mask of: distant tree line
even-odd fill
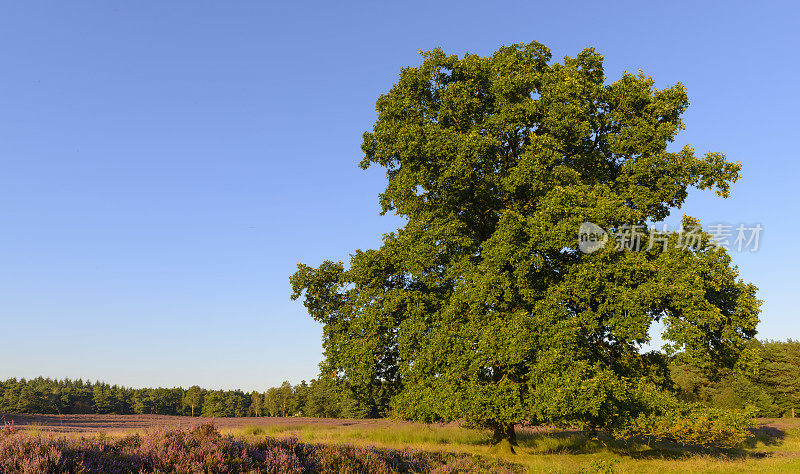
[[[767,417],[800,416],[800,341],[793,340],[783,341],[762,341],[754,340],[749,343],[754,346],[757,357],[754,371],[729,371],[710,376],[691,364],[681,363],[678,357],[670,365],[671,378],[683,399],[694,401],[721,408],[755,408],[757,417]]]
[[[356,401],[340,383],[333,380],[316,379],[308,383],[304,381],[294,386],[287,382],[262,392],[255,391],[248,393],[238,390],[209,390],[194,386],[187,389],[179,388],[145,388],[137,389],[97,382],[65,379],[61,380],[40,377],[33,379],[19,379],[13,378],[0,382],[0,413],[83,414],[148,414],[217,417],[274,416],[294,416],[344,418],[361,418],[369,416],[379,416],[376,406],[367,406]]]
[[[263,392],[244,392],[240,390],[209,390],[194,386],[187,388],[150,388],[134,389],[105,383],[66,379],[57,380],[42,377],[33,379],[9,379],[0,383],[0,413],[103,414],[150,414],[216,417],[275,416],[294,416],[340,418],[384,417],[390,409],[391,402],[381,389],[368,403],[353,395],[343,381],[323,377],[295,385],[286,382]],[[668,362],[665,385],[671,384],[681,398],[720,408],[755,408],[758,417],[800,416],[800,341],[754,341],[753,345],[758,356],[754,370],[721,372],[711,376],[693,365],[681,362],[680,356]]]

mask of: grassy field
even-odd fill
[[[603,437],[591,439],[579,432],[540,428],[519,428],[517,455],[494,455],[489,444],[489,433],[466,429],[453,425],[429,425],[383,420],[326,420],[302,418],[241,418],[212,420],[221,433],[256,441],[270,436],[279,439],[296,438],[306,443],[375,447],[469,454],[510,462],[527,472],[790,472],[800,472],[800,419],[758,420],[759,427],[750,443],[741,449],[714,453],[697,451],[667,444],[624,443]],[[63,419],[15,416],[11,420],[16,426],[36,433],[54,431],[70,436],[102,433],[108,437],[157,428],[191,427],[210,419],[170,417],[102,416],[85,415]]]
[[[442,450],[498,458],[518,465],[528,472],[618,472],[622,473],[657,472],[663,473],[708,472],[800,472],[800,420],[759,420],[760,426],[751,442],[742,449],[712,453],[693,450],[667,444],[649,446],[644,443],[623,443],[604,438],[589,439],[580,432],[542,429],[519,429],[517,455],[494,455],[488,443],[489,434],[452,426],[433,426],[404,424],[395,426],[357,424],[346,426],[293,425],[251,426],[227,432],[249,436],[296,437],[304,441],[315,443],[361,445],[436,451]]]

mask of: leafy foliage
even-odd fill
[[[678,357],[670,364],[670,371],[683,399],[702,403],[710,406],[741,409],[752,408],[758,416],[765,417],[793,416],[793,408],[800,416],[800,342],[792,340],[782,341],[754,341],[749,344],[749,352],[756,356],[750,370],[729,370],[710,376],[698,367]]]
[[[642,394],[665,388],[663,356],[639,354],[654,320],[664,323],[670,354],[680,353],[706,373],[736,366],[755,332],[759,305],[754,286],[740,280],[725,249],[680,247],[674,233],[666,250],[616,251],[611,244],[591,255],[578,252],[576,235],[580,224],[588,220],[608,229],[660,221],[683,204],[690,188],[712,189],[725,198],[741,167],[715,151],[699,157],[688,144],[676,152],[667,149],[681,128],[688,99],[682,84],[658,90],[649,76],[628,74],[607,84],[601,56],[591,48],[555,64],[546,46],[532,42],[504,47],[486,58],[469,53],[460,58],[437,49],[424,53],[421,66],[404,68],[397,83],[376,102],[378,117],[372,130],[364,134],[362,167],[385,167],[388,184],[380,197],[382,212],[393,212],[407,220],[405,226],[386,236],[378,250],[356,250],[348,263],[327,261],[315,268],[301,263],[291,279],[293,299],[302,298],[311,317],[323,324],[324,374],[332,374],[362,402],[387,401],[398,415],[419,421],[464,420],[513,438],[513,423],[565,423],[612,429],[657,411]],[[644,247],[654,236],[645,231]],[[684,217],[686,227],[699,222]]]
[[[754,427],[753,410],[736,410],[715,408],[696,403],[683,402],[662,391],[649,391],[642,394],[642,399],[647,399],[648,410],[642,410],[637,415],[626,418],[616,433],[622,437],[641,436],[652,442],[657,442],[667,440],[690,446],[722,448],[731,448],[739,446],[752,435],[750,429]]]

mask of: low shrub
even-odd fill
[[[754,426],[753,413],[745,410],[734,410],[714,408],[692,403],[682,403],[669,410],[640,415],[629,422],[619,433],[624,436],[641,436],[650,441],[672,441],[683,445],[707,448],[729,449],[741,446],[752,434],[751,430]]]
[[[0,472],[85,472],[90,473],[141,472],[208,473],[245,472],[285,473],[318,472],[362,472],[379,473],[424,472],[452,473],[459,472],[513,472],[513,466],[468,455],[365,447],[323,445],[303,443],[294,438],[280,439],[265,437],[254,441],[222,435],[210,425],[204,425],[190,430],[162,430],[115,439],[96,437],[68,438],[51,435],[34,435],[8,427],[0,428]]]

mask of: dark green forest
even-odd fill
[[[735,409],[751,407],[755,409],[756,416],[766,418],[789,416],[800,415],[800,341],[793,340],[783,341],[762,341],[754,340],[749,343],[754,345],[759,359],[753,372],[735,371],[722,372],[715,377],[706,376],[696,367],[674,361],[670,364],[671,378],[680,397],[689,401],[697,401],[710,406]]]
[[[208,390],[195,386],[188,388],[129,388],[105,383],[66,379],[60,380],[39,377],[34,379],[10,379],[0,382],[0,413],[87,414],[148,414],[217,417],[274,416],[294,416],[340,418],[382,417],[389,413],[390,401],[379,397],[370,404],[365,404],[349,392],[345,382],[322,378],[294,385],[287,382],[262,392],[247,393],[240,390]],[[778,417],[800,415],[800,341],[753,341],[760,359],[754,372],[730,371],[709,376],[698,368],[680,362],[680,356],[673,359],[669,367],[673,387],[680,398],[720,408],[754,408],[758,417]]]
[[[360,405],[336,382],[321,379],[292,386],[289,382],[262,392],[247,393],[240,390],[209,390],[194,386],[187,388],[129,388],[105,383],[66,379],[60,380],[39,377],[34,379],[10,379],[0,382],[0,413],[83,414],[148,414],[217,417],[276,416],[295,416],[341,418],[361,418],[380,415]]]

